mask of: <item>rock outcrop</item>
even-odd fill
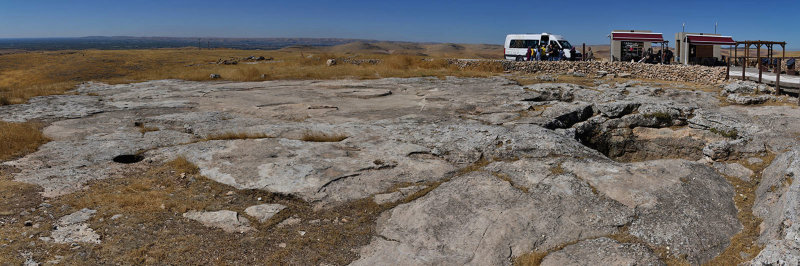
[[[2,121],[41,121],[51,141],[30,154],[1,164],[15,170],[7,175],[17,181],[40,185],[44,196],[54,200],[82,190],[92,181],[116,177],[181,158],[197,166],[201,175],[234,188],[277,199],[274,203],[228,195],[224,199],[246,205],[234,209],[221,204],[195,208],[221,210],[212,212],[189,211],[182,222],[222,229],[223,235],[257,237],[269,230],[294,230],[298,227],[346,224],[344,217],[311,217],[295,213],[298,209],[329,213],[361,203],[359,210],[376,212],[359,228],[376,228],[357,245],[340,249],[360,253],[356,264],[509,264],[515,258],[535,251],[546,255],[543,262],[552,265],[584,261],[593,265],[622,263],[660,264],[664,258],[653,250],[670,250],[671,255],[693,264],[705,264],[724,252],[742,227],[734,201],[737,191],[728,180],[750,182],[761,175],[747,168],[764,162],[770,153],[782,153],[763,174],[754,210],[764,221],[760,242],[766,247],[753,263],[796,263],[796,173],[800,111],[788,106],[721,106],[718,93],[668,88],[637,81],[618,83],[599,82],[592,88],[570,84],[541,84],[522,86],[506,78],[489,78],[417,78],[401,79],[211,83],[170,80],[115,85],[83,83],[74,95],[37,97],[27,104],[0,106]],[[62,224],[51,238],[56,241],[97,243],[99,237],[84,221]],[[634,77],[646,77],[651,70],[637,70],[638,64],[597,64],[598,68],[613,67]],[[675,69],[698,72],[681,79],[703,78],[715,82],[716,69]],[[591,75],[598,71],[573,62],[551,64]],[[613,241],[620,235],[636,240],[636,244]],[[539,67],[536,63],[507,63],[514,67]],[[122,154],[137,158],[131,161],[113,160]],[[748,89],[730,87],[729,96]],[[304,233],[315,234],[311,229],[299,228]]]
[[[59,219],[52,232],[50,237],[45,239],[50,240],[56,243],[90,243],[97,244],[101,243],[100,236],[91,228],[89,226],[87,222],[96,212],[95,210],[86,209],[82,209]]]
[[[665,265],[647,247],[641,244],[620,243],[612,239],[603,237],[595,239],[581,241],[556,252],[547,255],[540,264],[544,266],[575,265]]]
[[[194,211],[190,211],[183,214],[183,217],[200,222],[205,226],[219,228],[228,233],[244,233],[255,230],[250,226],[250,222],[245,218],[240,216],[237,212],[226,210],[222,210],[220,211],[206,212]]]
[[[800,149],[794,149],[775,158],[771,165],[764,170],[762,179],[756,192],[757,197],[753,213],[763,219],[759,240],[765,247],[751,263],[751,265],[795,265],[800,264],[800,183],[795,180],[800,172]]]

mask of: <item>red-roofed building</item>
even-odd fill
[[[642,57],[645,51],[652,48],[652,43],[664,43],[664,41],[662,33],[654,33],[650,31],[620,30],[614,30],[609,36],[611,40],[611,44],[610,61],[639,61]]]
[[[676,46],[677,52],[676,61],[685,64],[720,65],[722,60],[721,52],[722,46],[735,45],[736,43],[731,36],[723,36],[718,34],[696,33],[689,33],[681,32],[676,34]]]

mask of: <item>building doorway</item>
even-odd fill
[[[638,61],[642,58],[643,52],[644,42],[621,41],[620,61],[627,62],[634,61]]]

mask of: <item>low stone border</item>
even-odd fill
[[[531,73],[554,74],[576,72],[587,74],[614,75],[618,77],[625,77],[647,79],[653,79],[669,81],[679,81],[700,83],[707,84],[716,84],[724,81],[726,76],[726,67],[720,67],[694,66],[680,65],[660,65],[639,63],[623,62],[574,61],[559,61],[555,62],[549,61],[520,62],[504,60],[461,60],[453,59],[448,61],[462,68],[466,68],[489,62],[497,62],[501,63],[506,71],[510,71]]]

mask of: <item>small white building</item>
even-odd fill
[[[611,40],[610,55],[610,61],[639,61],[642,57],[645,51],[652,48],[652,43],[664,43],[663,37],[662,33],[654,33],[650,31],[624,30],[613,30],[609,36]]]
[[[675,34],[676,46],[676,61],[683,64],[692,64],[711,65],[718,64],[722,59],[721,52],[721,45],[735,45],[736,43],[731,36],[723,36],[718,34],[696,33],[691,33],[681,32]]]

